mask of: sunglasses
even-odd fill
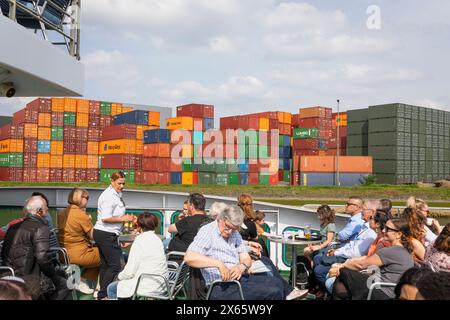
[[[84,199],[89,200],[89,196],[82,196],[82,198],[86,198]]]
[[[400,232],[400,230],[392,228],[389,227],[385,225],[384,229],[383,230],[384,233],[386,233],[390,231],[399,232]]]
[[[359,206],[357,204],[351,203],[346,203],[346,206],[350,206],[352,205]]]

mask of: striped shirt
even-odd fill
[[[229,268],[233,267],[239,264],[239,254],[241,253],[248,252],[248,248],[243,242],[242,238],[239,232],[233,232],[227,240],[221,235],[217,220],[211,223],[206,225],[201,228],[188,249],[188,251],[192,251],[206,256],[210,258],[222,261]],[[222,279],[218,268],[202,268],[201,271],[207,285],[211,284],[213,281]]]

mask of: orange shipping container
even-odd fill
[[[277,112],[278,120],[279,123],[290,124],[292,123],[292,114],[287,112]]]
[[[162,157],[166,158],[170,157],[170,153],[171,149],[170,148],[170,144],[166,144],[162,143],[160,144],[145,144],[143,147],[143,156],[146,157]]]
[[[143,141],[141,140],[136,140],[136,154],[140,154],[139,155],[143,154]]]
[[[116,139],[118,140],[101,141],[99,147],[99,152],[101,155],[108,154],[136,154],[136,140],[126,139]]]
[[[53,155],[58,155],[62,156],[63,155],[64,147],[63,141],[51,141],[51,147],[50,154]]]
[[[63,168],[74,168],[75,166],[75,155],[72,155],[66,154],[64,155],[63,156]]]
[[[87,168],[87,155],[75,155],[75,168],[77,168],[82,169]]]
[[[79,127],[88,127],[89,121],[89,115],[86,113],[77,113],[76,116],[76,126]]]
[[[269,130],[269,119],[267,118],[259,118],[259,130],[265,130],[263,131]]]
[[[64,112],[64,99],[62,98],[53,98],[51,99],[52,107],[52,112]]]
[[[331,108],[317,106],[317,107],[304,108],[300,108],[299,111],[299,117],[300,119],[307,118],[313,118],[318,117],[323,118],[327,117],[328,114],[331,119],[331,115],[332,111]]]
[[[24,147],[23,140],[21,139],[6,139],[8,140],[4,140],[0,141],[0,153],[23,153]]]
[[[149,121],[148,125],[151,126],[156,127],[154,126],[159,127],[160,125],[160,112],[149,111],[148,116],[149,114]]]
[[[87,147],[87,154],[90,155],[98,155],[99,151],[99,144],[100,143],[96,142],[89,141]]]
[[[51,128],[47,127],[38,127],[38,139],[41,140],[50,140],[51,138]]]
[[[38,128],[37,124],[24,124],[24,138],[37,138],[38,134]]]
[[[300,162],[300,172],[336,172],[337,164],[337,157],[333,156],[302,156]],[[339,156],[339,171],[345,173],[372,173],[373,169],[372,162],[373,164],[372,157],[348,156]]]
[[[63,166],[63,156],[50,155],[50,168],[62,168]]]
[[[46,154],[38,153],[37,156],[37,167],[40,168],[49,168],[50,166],[50,154]]]
[[[166,128],[170,130],[184,129],[187,130],[193,130],[193,118],[191,117],[177,117],[173,118],[168,118],[166,121]]]
[[[39,113],[38,116],[38,126],[41,127],[51,127],[51,114],[49,113]]]
[[[64,112],[76,112],[77,108],[77,99],[69,98],[64,98],[64,102],[63,100],[64,106]]]
[[[79,99],[77,101],[77,107],[76,111],[77,113],[81,113],[88,114],[89,112],[89,106],[90,101],[89,100],[85,100]]]
[[[133,109],[132,107],[122,106],[121,112],[119,113],[126,113],[134,110]]]
[[[182,172],[182,184],[185,185],[190,185],[194,184],[194,179],[193,172]]]
[[[139,140],[143,140],[144,133],[143,135],[143,133],[144,131],[152,129],[150,126],[144,125],[138,125],[136,128],[136,139]]]
[[[111,106],[111,114],[112,116],[122,113],[122,105],[117,103],[112,103]]]
[[[99,162],[99,158],[98,155],[88,155],[87,158],[87,168],[90,169],[98,169]]]

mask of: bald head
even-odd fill
[[[379,200],[369,200],[364,202],[363,207],[362,214],[363,212],[362,217],[364,221],[368,222],[370,219],[375,213],[377,209],[381,208],[381,204]]]

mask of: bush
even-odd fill
[[[369,186],[377,184],[376,183],[376,179],[375,175],[369,175],[367,176],[362,176],[362,178],[360,180],[361,184],[365,186]]]

